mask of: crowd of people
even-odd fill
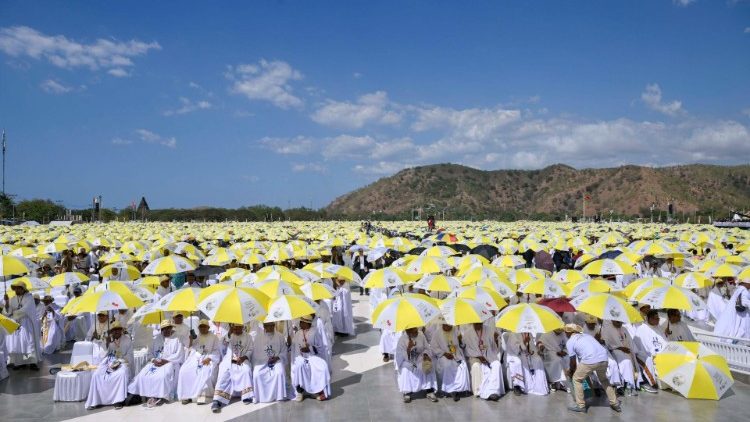
[[[490,227],[463,223],[436,232],[433,227],[421,234],[415,226],[393,227],[390,236],[370,236],[371,224],[341,228],[329,224],[315,227],[258,225],[247,228],[238,223],[230,226],[148,225],[139,229],[88,227],[69,233],[38,228],[33,232],[5,232],[5,255],[21,257],[31,268],[25,277],[7,276],[2,312],[21,326],[11,334],[0,328],[0,380],[8,376],[7,368],[38,370],[42,360],[79,342],[93,343],[92,376],[85,406],[91,409],[109,405],[119,408],[140,403],[149,409],[171,401],[209,406],[216,413],[235,399],[244,404],[306,399],[325,401],[331,397],[332,359],[337,338],[355,336],[351,290],[356,287],[373,312],[390,299],[412,295],[428,298],[440,308],[442,300],[462,296],[468,288],[494,290],[488,297],[504,296],[501,303],[477,300],[487,312],[487,318],[464,324],[449,325],[444,313],[422,325],[399,331],[381,327],[379,348],[384,362],[393,362],[394,384],[406,403],[423,396],[432,402],[444,397],[457,401],[469,396],[498,402],[506,393],[540,395],[569,391],[575,402],[570,411],[586,412],[585,392],[606,396],[612,410],[621,412],[621,398],[664,389],[653,359],[670,342],[696,340],[685,320],[715,326],[715,333],[731,339],[750,339],[749,289],[750,239],[742,232],[712,232],[692,241],[695,225],[672,231],[661,226],[645,227],[615,225],[594,230],[587,225]],[[574,294],[528,293],[514,276],[528,274],[561,283],[566,275],[578,275],[581,282],[602,279],[612,293],[626,291],[630,284],[664,279],[667,284],[687,273],[708,277],[711,284],[687,289],[706,302],[691,309],[656,309],[629,296],[643,321],[625,322],[549,305],[565,324],[549,332],[512,331],[496,327],[496,319],[506,305],[542,302]],[[204,290],[216,285],[257,287],[271,281],[290,284],[290,294],[307,296],[315,312],[273,322],[260,318],[242,323],[228,323],[210,319],[208,310],[162,311],[160,303],[187,289]],[[157,321],[146,322],[139,308],[80,313],[68,312],[71,303],[111,287],[112,282],[122,283],[160,312]],[[153,276],[146,274],[149,264],[172,255],[197,263],[194,269]],[[591,277],[580,269],[600,259],[614,259],[633,270],[629,274],[603,273]],[[393,269],[410,276],[399,282],[376,283],[374,274]],[[431,289],[423,280],[440,274],[454,281],[452,289]],[[321,285],[328,294],[321,298],[299,289],[304,283]],[[438,270],[420,270],[414,263],[428,257],[441,264]],[[133,353],[144,346],[148,357],[139,369]],[[674,249],[654,252],[651,248],[657,243]],[[729,275],[714,268],[723,265],[735,272]],[[507,282],[513,291],[490,287]],[[48,254],[49,245],[63,245]],[[226,253],[225,261],[213,258]]]

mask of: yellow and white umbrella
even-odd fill
[[[105,311],[118,311],[122,309],[126,309],[139,307],[143,305],[142,301],[133,294],[132,297],[108,290],[89,293],[81,296],[80,300],[76,301],[75,305],[68,309],[67,314],[79,314],[88,312],[95,313]]]
[[[484,321],[492,316],[491,312],[484,306],[480,303],[471,299],[455,297],[444,300],[440,305],[440,311],[447,324],[454,325],[452,326],[475,323],[479,323]]]
[[[524,285],[533,281],[543,280],[543,279],[547,278],[549,274],[545,271],[540,269],[534,268],[523,268],[516,270],[510,270],[508,273],[508,279],[513,283],[519,285]]]
[[[308,282],[299,287],[300,291],[307,297],[313,300],[327,299],[331,299],[335,295],[335,291],[330,287],[326,284],[313,282]]]
[[[175,274],[195,270],[196,266],[192,261],[178,255],[168,255],[168,256],[157,259],[149,263],[143,271],[143,274],[157,275],[162,274]]]
[[[676,309],[692,311],[698,311],[707,309],[705,303],[701,298],[691,291],[677,286],[667,286],[663,287],[652,287],[645,290],[640,293],[635,297],[636,301],[642,304],[649,304],[652,308],[659,309]]]
[[[408,274],[400,269],[391,267],[379,269],[369,272],[363,281],[365,288],[391,288],[413,282],[420,278],[418,274]]]
[[[510,268],[514,268],[525,264],[525,262],[521,256],[517,255],[502,255],[492,261],[492,265],[497,267]]]
[[[594,293],[575,297],[569,303],[574,306],[577,311],[583,312],[605,320],[609,320],[620,321],[624,323],[633,323],[643,321],[639,312],[627,302],[619,297],[604,293]]]
[[[669,342],[664,349],[654,357],[654,362],[659,379],[686,398],[719,400],[732,385],[734,381],[725,358],[698,342]]]
[[[118,275],[124,272],[129,280],[134,280],[140,278],[141,274],[139,270],[135,267],[124,262],[118,262],[106,266],[100,269],[99,274],[103,277],[110,278],[114,275],[114,271],[115,267],[118,271]]]
[[[708,287],[713,284],[712,280],[708,277],[698,272],[687,272],[678,275],[674,280],[673,284],[680,287],[688,289],[694,289]]]
[[[487,310],[499,310],[508,305],[503,297],[498,293],[490,289],[478,286],[469,286],[461,289],[461,290],[454,292],[451,296],[475,300],[483,305]]]
[[[197,304],[197,309],[203,312],[211,321],[239,324],[246,324],[255,321],[262,321],[267,313],[268,296],[256,289],[240,287],[235,288],[230,287],[218,290],[207,296]]]
[[[543,279],[538,279],[525,284],[519,290],[524,293],[531,294],[539,294],[548,297],[562,297],[568,295],[568,288],[559,282],[548,278],[541,278]]]
[[[615,289],[613,285],[610,281],[603,279],[593,279],[580,282],[573,285],[569,288],[569,296],[574,297],[594,293],[607,293]]]
[[[284,295],[273,299],[268,305],[268,313],[264,321],[265,322],[289,321],[309,315],[315,314],[318,305],[311,299],[302,295]]]
[[[440,310],[430,298],[426,297],[422,298],[418,297],[424,295],[411,295],[407,296],[399,296],[383,301],[374,309],[371,318],[371,322],[374,328],[387,329],[397,332],[403,331],[410,328],[421,327],[426,325],[435,318],[440,315]]]
[[[14,320],[1,314],[0,315],[0,329],[4,329],[6,334],[10,334],[14,332],[18,329],[20,325]]]
[[[299,295],[303,294],[298,285],[281,280],[269,280],[260,282],[258,282],[253,286],[265,294],[270,298],[276,298],[285,295]]]
[[[704,274],[709,277],[737,277],[742,270],[742,268],[736,265],[724,263],[712,266],[704,271]]]
[[[563,269],[562,271],[556,272],[552,275],[552,279],[558,281],[565,283],[576,283],[588,280],[591,278],[588,275],[578,270]]]
[[[417,282],[413,286],[414,289],[423,289],[427,291],[446,292],[450,292],[459,289],[461,286],[461,282],[454,277],[442,275],[434,275],[430,274],[423,277]]]
[[[583,273],[590,275],[618,275],[635,274],[636,272],[632,266],[621,261],[613,259],[598,259],[587,264],[583,269]]]
[[[20,281],[24,283],[28,291],[41,290],[49,289],[50,285],[42,279],[36,277],[26,276],[22,276],[24,277],[15,278],[7,282],[11,283],[15,282]]]
[[[160,310],[169,312],[178,311],[192,312],[197,310],[201,289],[199,288],[182,288],[165,295],[155,302]]]
[[[50,286],[55,287],[60,286],[64,286],[81,283],[89,280],[90,278],[86,275],[82,273],[78,272],[64,272],[51,277],[48,281]]]
[[[30,261],[24,259],[20,257],[7,255],[2,255],[0,258],[0,276],[6,277],[10,276],[26,274],[33,270]]]
[[[554,311],[547,307],[531,303],[524,303],[516,305],[512,305],[501,311],[496,320],[496,327],[505,329],[512,332],[519,333],[529,333],[534,334],[550,332],[556,329],[563,328],[564,324],[562,320]]]

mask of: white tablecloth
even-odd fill
[[[143,348],[134,351],[134,370],[132,376],[137,375],[140,371],[146,364],[148,362],[147,355],[147,348]]]
[[[56,375],[53,397],[53,401],[82,401],[86,399],[89,391],[93,371],[83,371],[75,372],[59,371]]]

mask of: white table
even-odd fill
[[[86,371],[79,371],[75,372],[61,371],[56,374],[53,398],[54,401],[62,401],[66,402],[77,401],[82,401],[86,399],[89,391],[93,371],[90,370]]]

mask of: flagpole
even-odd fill
[[[3,128],[2,139],[2,160],[3,158],[2,165],[2,193],[4,197],[5,195],[5,174],[6,152],[6,136],[5,131]]]

